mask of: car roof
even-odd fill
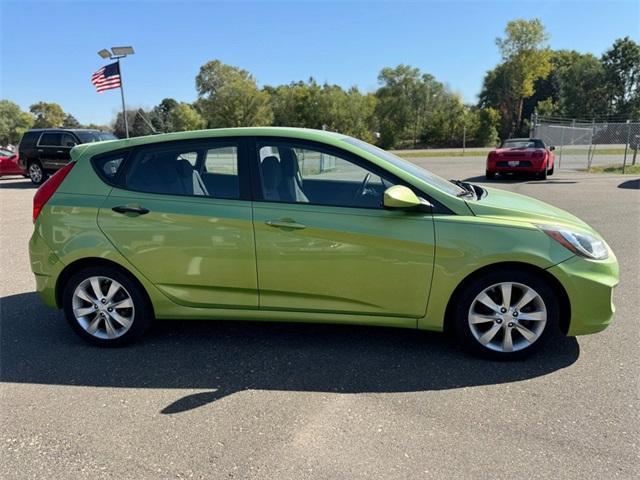
[[[45,132],[49,131],[54,132],[60,131],[83,132],[99,132],[104,133],[103,131],[95,129],[73,128],[66,128],[62,127],[58,128],[51,127],[49,128],[33,128],[28,130],[27,132]]]
[[[191,131],[151,135],[118,140],[114,140],[78,145],[72,151],[72,157],[77,158],[81,155],[93,155],[123,148],[160,143],[169,141],[190,140],[224,137],[283,137],[322,142],[323,143],[335,144],[347,136],[342,134],[320,130],[289,127],[239,127],[237,128],[227,128]]]

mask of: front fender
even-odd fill
[[[426,315],[417,322],[420,329],[442,331],[444,327],[446,309],[450,298],[460,283],[471,274],[488,266],[503,263],[519,263],[533,266],[542,269],[547,269],[570,258],[574,255],[533,226],[478,217],[460,216],[434,216],[436,244],[433,275]]]

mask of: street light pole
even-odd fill
[[[128,119],[126,113],[125,101],[124,97],[123,78],[122,72],[120,64],[119,58],[116,60],[118,64],[118,70],[120,74],[120,85],[122,105],[122,109],[124,122],[125,126],[126,138],[129,138],[129,134]]]
[[[123,77],[121,68],[120,59],[135,53],[133,47],[129,46],[125,47],[112,47],[111,51],[104,49],[97,53],[104,59],[116,60],[118,67],[118,72],[120,79],[120,86],[122,106],[122,112],[125,128],[126,138],[129,138],[129,129],[125,103],[123,81]]]

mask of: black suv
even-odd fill
[[[38,185],[44,182],[48,176],[69,162],[71,148],[78,144],[117,139],[113,134],[97,130],[83,129],[48,129],[33,129],[26,132],[21,139],[19,146],[19,165],[26,170],[32,182]]]

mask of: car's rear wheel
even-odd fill
[[[33,160],[35,161],[30,162],[28,166],[28,173],[29,177],[34,184],[39,185],[43,183],[47,178],[47,176],[42,166],[38,160]]]
[[[554,165],[548,170],[547,174],[550,176],[554,174]]]
[[[69,280],[63,292],[63,306],[66,318],[75,332],[86,341],[99,346],[120,346],[138,339],[144,334],[153,321],[153,312],[148,300],[141,287],[128,276],[114,268],[106,266],[84,269],[74,274]]]
[[[497,173],[486,170],[486,179],[489,180],[494,179]]]
[[[536,178],[540,180],[546,180],[547,178],[547,166],[545,165],[542,171],[537,174]]]
[[[464,347],[474,353],[491,358],[508,360],[522,358],[536,351],[552,336],[558,333],[559,306],[557,297],[554,291],[542,277],[530,272],[507,269],[490,272],[472,281],[461,293],[454,310],[455,330],[460,341]]]

